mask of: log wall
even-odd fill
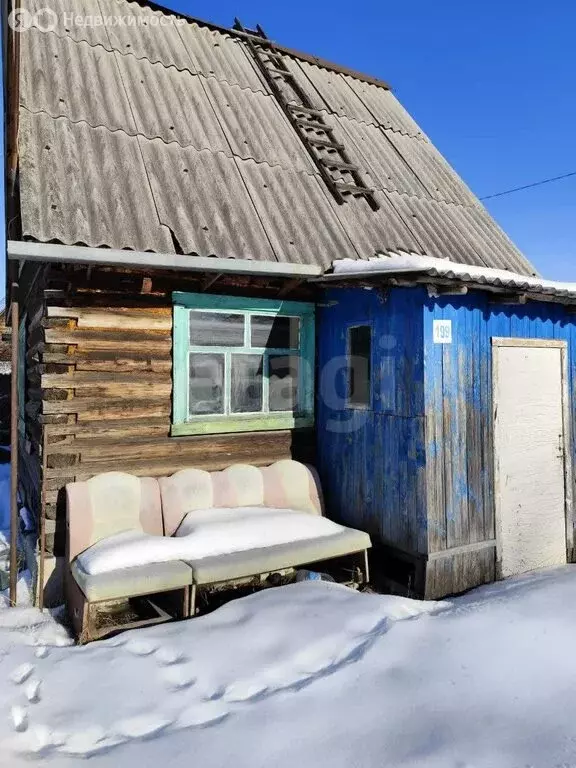
[[[143,476],[162,476],[190,466],[216,471],[237,462],[265,465],[285,457],[314,462],[314,430],[283,431],[252,434],[211,435],[170,438],[172,399],[172,290],[200,291],[208,278],[189,278],[173,275],[143,275],[132,272],[97,271],[49,268],[30,307],[28,339],[27,418],[30,450],[24,483],[35,483],[42,464],[39,460],[44,432],[46,439],[46,469],[40,480],[44,485],[47,523],[46,549],[57,556],[64,554],[65,484],[115,469]],[[283,284],[257,283],[248,278],[223,280],[211,292],[277,298]],[[39,498],[30,503],[39,512]],[[310,299],[310,295],[299,293],[298,298]]]

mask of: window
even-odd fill
[[[371,406],[371,327],[366,325],[348,328],[348,407],[367,408]]]
[[[314,305],[306,303],[237,298],[227,296],[175,293],[174,298],[174,370],[173,435],[282,429],[311,426],[314,418]]]

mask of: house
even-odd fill
[[[20,312],[20,358],[25,361],[18,475],[21,498],[38,520],[38,595],[54,600],[65,546],[65,484],[111,469],[158,477],[192,465],[213,471],[238,461],[262,465],[287,457],[318,465],[333,516],[371,532],[377,566],[427,598],[460,591],[508,573],[572,558],[571,486],[573,401],[572,392],[575,287],[543,282],[399,103],[386,83],[275,44],[260,30],[224,29],[147,4],[115,0],[24,0],[26,25],[9,35],[8,240],[12,319]],[[541,439],[541,454],[519,457],[511,448],[511,434],[520,446]],[[550,483],[542,476],[549,457],[557,457]],[[502,420],[492,420],[495,386]],[[544,409],[541,393],[552,398],[551,410]],[[538,543],[551,538],[542,559]],[[517,402],[528,417],[518,420]],[[500,372],[492,384],[493,361]]]

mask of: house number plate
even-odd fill
[[[452,344],[452,320],[433,320],[433,342],[439,344]]]

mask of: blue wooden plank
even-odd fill
[[[469,543],[469,529],[467,489],[466,447],[464,372],[466,365],[465,355],[468,342],[466,335],[466,317],[468,310],[465,300],[458,297],[445,303],[444,316],[452,322],[452,343],[443,345],[443,382],[444,398],[443,403],[444,425],[444,476],[447,523],[447,548],[461,546]]]
[[[479,296],[478,301],[481,308],[481,315],[478,352],[479,356],[479,389],[480,429],[479,442],[481,481],[479,487],[482,498],[481,503],[484,526],[484,539],[489,540],[495,537],[494,522],[493,477],[494,473],[492,445],[492,355],[491,332],[488,320],[488,304],[486,296],[482,301]]]

